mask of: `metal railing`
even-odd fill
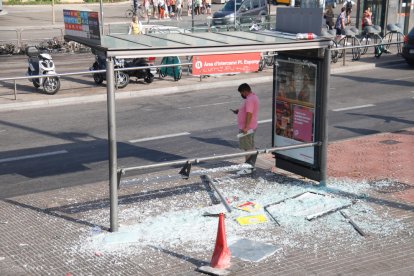
[[[279,151],[289,150],[322,145],[322,142],[313,142],[311,143],[306,143],[295,145],[276,147],[268,149],[262,149],[247,151],[239,153],[226,154],[222,155],[217,155],[205,157],[196,158],[179,160],[175,161],[165,162],[155,164],[130,167],[118,169],[118,175],[125,175],[128,171],[148,169],[158,168],[178,165],[193,164],[197,164],[203,162],[214,160],[219,160],[246,156],[258,154],[262,154],[271,153]]]
[[[14,81],[14,100],[17,100],[17,85],[16,81],[28,79],[28,80],[36,78],[56,77],[91,74],[100,73],[105,73],[107,69],[103,69],[99,70],[94,70],[82,71],[63,73],[59,73],[47,75],[36,75],[28,76],[14,77],[0,78],[0,82]],[[371,47],[375,47],[389,45],[399,44],[403,43],[402,41],[400,42],[391,42],[375,44],[355,46],[351,46],[332,48],[328,49],[331,51],[342,51],[342,55],[343,65],[344,67],[346,64],[346,53],[345,55],[346,50],[353,49]],[[180,66],[187,66],[189,69],[192,64],[191,62],[184,62],[186,63],[174,64],[169,64],[165,65],[165,64],[147,66],[133,67],[129,67],[117,68],[113,71],[127,71],[149,69],[154,68],[158,68]],[[202,80],[203,74],[200,74],[200,81]],[[188,74],[190,71],[188,69]]]
[[[338,51],[338,52],[342,51],[342,55],[343,65],[344,67],[346,64],[345,59],[346,61],[346,50],[353,49],[365,48],[382,46],[389,45],[393,45],[405,43],[403,41],[400,41],[396,42],[390,42],[373,44],[365,45],[352,46],[340,47],[341,46],[329,48],[330,51]]]
[[[0,78],[0,82],[13,81],[14,81],[14,100],[17,100],[17,83],[15,83],[19,80],[28,80],[36,78],[42,78],[59,77],[66,76],[83,75],[99,73],[106,73],[106,69],[101,69],[99,70],[95,70],[81,71],[64,73],[60,73],[44,75],[36,75],[16,77],[12,77]],[[124,71],[141,70],[155,68],[173,67],[178,66],[190,66],[193,64],[191,63],[181,63],[179,64],[167,64],[153,65],[147,66],[133,67],[115,68],[114,71]]]

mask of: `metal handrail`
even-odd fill
[[[100,73],[105,73],[107,69],[102,69],[98,70],[94,70],[82,71],[66,73],[59,73],[44,75],[35,75],[18,77],[0,78],[0,82],[3,81],[14,81],[14,89],[13,93],[14,97],[14,100],[17,100],[17,86],[16,82],[17,80],[21,80],[39,78],[56,77],[67,76],[80,75]],[[190,66],[193,64],[191,63],[178,63],[180,64],[175,64],[155,65],[147,66],[133,67],[115,68],[114,71],[127,71],[144,69],[159,68],[167,67],[182,66]]]
[[[399,41],[397,42],[380,43],[374,44],[364,45],[358,46],[354,46],[338,47],[334,48],[336,47],[329,48],[330,51],[335,50],[343,50],[359,48],[374,47],[384,45],[400,44],[405,42],[403,41]]]
[[[280,147],[276,147],[268,149],[262,149],[247,151],[239,153],[228,154],[211,156],[198,158],[188,159],[184,159],[173,161],[154,164],[130,167],[118,169],[118,175],[123,175],[129,171],[147,169],[164,167],[177,165],[192,164],[196,164],[202,162],[214,160],[225,159],[230,158],[241,157],[256,154],[272,153],[272,152],[288,150],[301,148],[314,146],[318,146],[322,145],[322,142],[313,142],[311,143],[306,143],[295,145],[286,146]],[[118,178],[118,183],[120,180]]]
[[[405,42],[403,41],[398,41],[396,42],[390,42],[373,44],[356,46],[336,47],[329,47],[328,50],[331,51],[341,51],[343,52],[342,57],[343,60],[342,65],[345,66],[345,59],[346,61],[345,54],[345,50],[352,49],[361,48],[374,47],[387,45],[400,44]]]
[[[102,69],[98,70],[95,70],[81,71],[65,73],[60,73],[45,75],[35,75],[18,77],[14,77],[0,78],[0,81],[7,81],[20,80],[38,78],[54,77],[78,75],[90,74],[99,73],[105,73],[107,69]],[[188,66],[193,64],[191,63],[181,63],[177,64],[153,65],[149,66],[131,67],[115,68],[114,71],[127,71],[143,69],[160,68],[166,67],[183,66]]]

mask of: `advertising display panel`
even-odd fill
[[[318,109],[321,91],[320,79],[320,74],[319,70],[321,62],[317,60],[312,60],[288,57],[279,55],[276,61],[274,73],[273,135],[273,139],[272,143],[274,147],[279,147],[295,145],[320,141],[319,129],[317,124],[318,120]],[[311,174],[313,179],[317,180],[319,161],[318,146],[300,148],[281,151],[276,153],[276,166],[297,173],[303,168],[312,170]]]
[[[65,35],[75,36],[78,37],[85,38],[93,40],[100,40],[99,14],[98,12],[94,12],[73,10],[68,10],[64,9],[63,12],[64,17]]]
[[[194,56],[193,59],[192,70],[192,74],[197,76],[200,75],[228,74],[241,73],[256,72],[259,68],[259,64],[261,57],[260,53],[244,53],[234,54],[212,55]]]
[[[278,60],[276,100],[275,116],[276,120],[274,140],[274,144],[278,147],[298,144],[304,142],[314,142],[314,122],[317,66],[313,64],[306,64],[306,67],[302,62]],[[314,164],[314,155],[313,148],[302,148],[282,152],[281,154],[291,157],[310,164]]]

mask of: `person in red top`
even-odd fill
[[[258,125],[259,100],[256,94],[252,92],[250,86],[246,83],[242,83],[238,88],[239,93],[244,100],[241,105],[239,109],[233,111],[237,116],[238,125],[239,131],[239,138],[240,148],[247,151],[255,150],[254,136]],[[257,154],[255,154],[246,156],[246,163],[250,165],[249,168],[243,169],[236,174],[240,174],[238,175],[251,174],[255,169],[255,165],[257,157]]]
[[[371,9],[369,6],[364,12],[362,19],[362,27],[363,29],[368,26],[372,26],[372,14]]]

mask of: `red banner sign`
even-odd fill
[[[241,73],[245,73],[258,71],[260,59],[261,57],[260,53],[242,53],[238,54],[215,55],[197,56],[193,56],[192,75],[209,75],[218,74]]]

